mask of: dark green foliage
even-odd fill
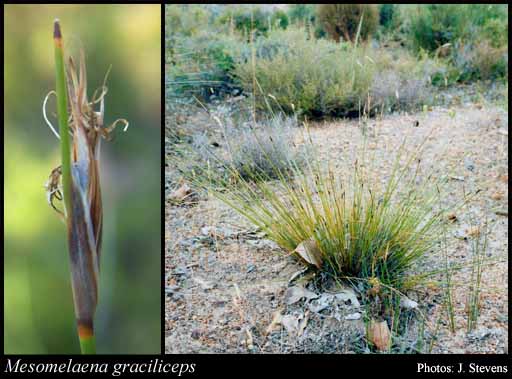
[[[166,97],[190,97],[194,95],[207,102],[213,95],[219,96],[231,93],[236,87],[231,77],[231,73],[242,47],[242,43],[233,38],[227,38],[212,34],[203,34],[196,37],[181,38],[174,48],[175,52],[173,62],[167,70],[166,91]]]
[[[232,15],[235,29],[246,34],[254,30],[260,33],[266,33],[269,27],[268,20],[269,14],[265,12],[260,8],[248,9],[250,8],[241,8],[235,11]]]
[[[288,14],[291,23],[295,23],[299,25],[303,26],[307,23],[315,23],[315,4],[290,4]]]
[[[292,30],[273,34],[272,43],[267,50],[262,48],[269,44],[269,39],[259,47],[260,57],[256,56],[255,62],[249,59],[236,65],[235,73],[245,91],[256,95],[255,104],[259,110],[266,111],[269,106],[275,111],[283,111],[291,115],[297,112],[302,116],[318,118],[329,116],[341,116],[356,115],[360,105],[367,96],[375,65],[367,57],[368,52],[350,44],[337,44],[332,41],[311,39],[302,31]],[[254,76],[258,80],[254,89]]]
[[[166,36],[177,35],[192,36],[203,30],[204,27],[209,23],[210,13],[207,8],[199,5],[194,5],[170,4],[165,6],[165,20],[166,26],[165,28]]]
[[[508,23],[507,18],[508,6],[504,5],[478,4],[430,4],[418,6],[411,18],[409,34],[412,45],[416,50],[423,49],[429,51],[434,51],[441,46],[447,43],[453,43],[460,39],[465,42],[474,41],[486,37],[492,40],[496,40],[495,44],[504,43],[508,30]]]
[[[266,35],[271,28],[277,28],[286,29],[289,24],[289,20],[287,14],[280,10],[273,12],[265,10],[260,7],[242,6],[238,6],[234,8],[230,7],[218,18],[217,23],[223,24],[232,25],[235,30],[245,36],[249,36],[250,32],[254,31],[256,36]]]
[[[285,29],[287,28],[289,24],[289,20],[288,16],[285,12],[281,10],[276,10],[272,15],[271,19],[271,23],[273,28],[278,28]]]
[[[508,19],[494,18],[494,19],[490,19],[483,25],[482,30],[482,34],[484,38],[490,41],[492,47],[497,48],[508,45]]]
[[[362,17],[362,21],[359,38],[366,41],[376,31],[378,23],[378,11],[376,5],[368,4],[320,4],[317,8],[317,15],[319,23],[321,23],[329,35],[338,43],[341,39],[346,41],[355,42],[356,37]]]
[[[487,4],[431,4],[417,7],[411,18],[408,32],[412,47],[417,51],[424,50],[443,57],[450,65],[444,74],[440,73],[432,77],[432,83],[436,85],[479,80],[506,78],[508,74],[508,22],[507,17],[508,5]]]
[[[454,74],[457,74],[456,80],[460,82],[467,82],[477,80],[495,80],[501,78],[505,78],[508,74],[508,53],[505,48],[499,48],[493,47],[489,41],[485,40],[465,45],[463,44],[457,44],[452,60],[454,69]]]
[[[399,9],[397,4],[380,4],[379,11],[379,23],[385,30],[389,30],[397,26],[399,22]]]
[[[452,42],[463,37],[465,33],[468,33],[467,24],[468,21],[465,8],[457,4],[431,4],[419,6],[411,19],[410,30],[410,38],[414,49],[418,50],[423,49],[429,51],[434,51],[444,44]]]

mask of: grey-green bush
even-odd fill
[[[372,80],[375,64],[364,47],[355,47],[348,43],[338,44],[328,40],[308,40],[306,32],[289,27],[289,30],[275,32],[268,38],[279,42],[275,44],[275,48],[269,56],[237,62],[234,73],[247,93],[253,93],[255,97],[255,105],[260,110],[267,111],[269,107],[275,111],[283,111],[288,114],[297,113],[301,116],[318,117],[347,115],[358,112],[361,103],[367,96]]]

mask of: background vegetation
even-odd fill
[[[255,106],[261,110],[266,108],[269,94],[274,96],[272,107],[292,113],[292,107],[302,116],[320,118],[328,116],[358,116],[364,109],[371,111],[392,111],[416,108],[431,102],[432,89],[489,80],[506,83],[508,79],[508,6],[496,4],[468,5],[461,4],[431,5],[326,5],[318,6],[310,4],[282,8],[275,7],[175,5],[166,6],[166,48],[167,96],[169,100],[193,95],[207,101],[229,94],[244,94],[255,96]]]
[[[65,227],[47,203],[44,185],[51,170],[59,163],[59,143],[44,123],[41,105],[46,94],[55,87],[55,75],[52,32],[54,18],[60,19],[65,41],[65,54],[76,56],[82,46],[86,53],[89,95],[101,84],[108,68],[112,63],[105,105],[105,122],[111,122],[120,117],[130,121],[128,132],[117,131],[113,141],[102,144],[101,176],[104,207],[104,237],[101,265],[100,297],[96,322],[98,353],[160,353],[161,317],[160,170],[161,105],[160,101],[161,55],[160,5],[58,6],[24,5],[6,5],[4,16],[4,95],[4,167],[5,171],[4,216],[4,352],[21,354],[34,353],[79,353],[76,331],[68,266],[68,256]],[[53,97],[47,108],[54,113],[55,105]]]

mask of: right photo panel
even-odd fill
[[[508,354],[508,4],[174,4],[164,6],[165,38],[165,279],[165,354],[221,353],[426,354]]]

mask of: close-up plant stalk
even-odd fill
[[[81,53],[78,71],[71,57],[69,61],[67,75],[65,69],[61,28],[58,19],[54,24],[54,32],[57,104],[61,153],[61,167],[52,171],[49,198],[50,204],[58,210],[53,204],[53,199],[64,200],[64,216],[67,229],[71,279],[78,336],[82,354],[96,354],[94,327],[94,317],[98,300],[98,293],[103,213],[99,175],[100,137],[107,138],[118,122],[124,122],[126,131],[128,123],[125,119],[118,120],[108,127],[103,127],[104,97],[107,91],[105,83],[102,87],[99,96],[95,94],[90,102],[87,97],[87,83],[84,52]],[[94,111],[93,106],[100,102],[100,112]],[[62,182],[62,195],[59,188],[59,174]]]

